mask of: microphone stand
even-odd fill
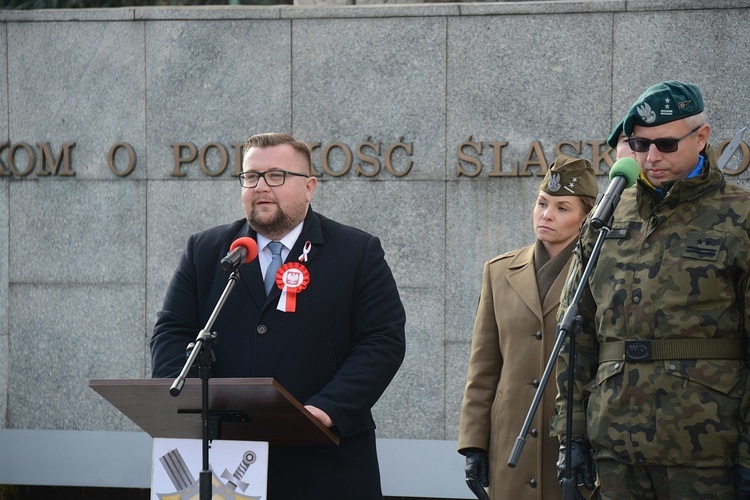
[[[201,410],[202,426],[202,469],[199,475],[199,500],[212,500],[212,475],[209,462],[210,437],[209,416],[209,380],[211,376],[211,363],[216,360],[212,347],[217,341],[217,334],[210,331],[218,315],[234,286],[240,280],[237,268],[230,274],[228,282],[204,329],[200,331],[195,341],[187,346],[190,354],[181,372],[175,380],[169,390],[170,396],[177,397],[181,392],[190,369],[198,357],[199,363],[199,376],[202,381],[202,406]]]
[[[544,371],[519,435],[516,440],[509,456],[508,466],[512,468],[516,466],[525,442],[525,437],[529,430],[551,373],[555,366],[558,356],[566,337],[570,336],[569,349],[569,365],[567,370],[566,413],[566,438],[569,442],[572,438],[572,418],[573,410],[572,406],[575,362],[575,333],[580,330],[581,318],[578,314],[578,305],[589,277],[597,262],[603,242],[610,230],[611,218],[610,223],[601,227],[590,257],[584,269],[573,298],[558,326],[556,341]],[[571,447],[568,443],[565,452],[565,477],[561,481],[564,500],[574,500],[577,483],[577,479],[572,477],[571,454]]]

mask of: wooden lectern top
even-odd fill
[[[276,381],[271,378],[214,378],[209,381],[209,412],[211,416],[220,419],[220,439],[266,441],[273,445],[338,445],[339,439],[306,410],[303,406]],[[89,380],[89,386],[152,437],[201,439],[203,430],[201,415],[202,401],[202,380],[195,378],[187,378],[179,396],[174,397],[169,394],[173,379],[137,379]]]

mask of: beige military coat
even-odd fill
[[[471,354],[461,415],[458,450],[474,447],[488,450],[490,469],[490,499],[552,500],[561,498],[562,490],[556,478],[556,463],[559,446],[557,437],[549,437],[549,419],[554,413],[556,389],[553,370],[516,467],[510,469],[507,464],[513,446],[520,432],[545,367],[555,343],[557,310],[570,262],[570,258],[551,286],[544,304],[540,304],[534,262],[534,245],[504,254],[489,261],[484,265],[481,293],[473,332]]]

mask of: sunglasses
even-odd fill
[[[702,126],[698,126],[684,136],[677,138],[661,138],[652,140],[643,138],[628,138],[628,143],[631,149],[636,152],[645,152],[649,151],[651,144],[655,145],[660,152],[670,153],[678,151],[678,142],[694,133]]]

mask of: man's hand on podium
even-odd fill
[[[334,424],[328,414],[316,407],[311,405],[304,405],[305,409],[307,410],[326,427],[329,428],[333,426]]]

